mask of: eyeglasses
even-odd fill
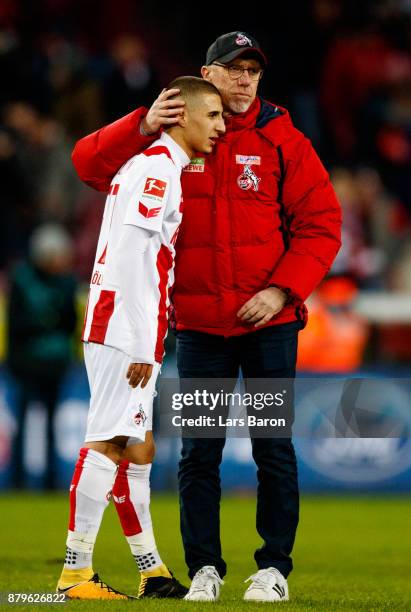
[[[248,68],[244,68],[240,66],[235,64],[229,65],[222,64],[217,62],[213,62],[213,65],[216,65],[225,68],[228,72],[229,77],[233,80],[237,80],[243,76],[246,71],[251,81],[259,81],[263,74],[263,69]]]

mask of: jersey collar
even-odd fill
[[[187,165],[190,161],[190,159],[182,148],[166,133],[162,132],[159,140],[168,148],[171,154],[173,161],[178,168],[182,168]]]

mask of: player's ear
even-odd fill
[[[179,116],[177,124],[178,125],[183,128],[185,128],[187,125],[188,120],[186,108],[183,108],[181,113]]]

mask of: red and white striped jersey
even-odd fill
[[[133,157],[124,164],[113,179],[106,202],[91,281],[82,340],[86,342],[99,343],[119,349],[129,355],[132,362],[152,363],[161,362],[164,354],[164,342],[168,325],[168,292],[174,280],[173,268],[175,251],[174,246],[182,216],[182,201],[180,180],[182,168],[189,163],[189,158],[171,137],[164,133],[143,153]]]

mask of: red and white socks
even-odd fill
[[[162,561],[156,546],[150,511],[150,478],[151,464],[141,465],[123,461],[119,466],[112,493],[113,498],[125,536],[130,546],[131,552],[141,573],[146,576],[171,576],[168,570]]]
[[[66,556],[62,574],[58,584],[58,588],[64,588],[78,582],[90,579],[93,574],[92,565],[92,558],[95,541],[99,530],[104,511],[109,503],[110,494],[117,472],[117,464],[101,453],[88,448],[82,448],[74,472],[70,490],[70,508],[69,529],[66,544]]]
[[[58,584],[58,589],[65,589],[75,584],[89,580],[93,576],[92,559],[94,546],[105,510],[112,496],[116,507],[124,533],[142,576],[160,576],[171,577],[158,552],[154,536],[150,511],[150,478],[151,464],[141,465],[123,461],[119,466],[103,454],[88,448],[82,448],[74,472],[70,490],[70,514],[65,563]]]

